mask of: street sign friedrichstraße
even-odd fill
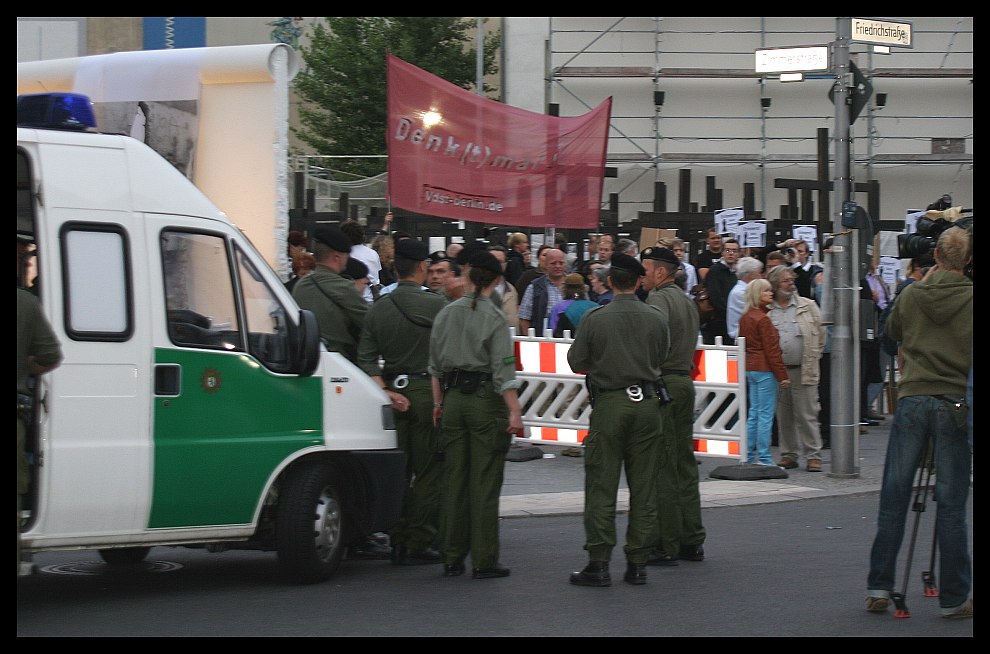
[[[851,25],[851,41],[881,45],[905,47],[913,47],[912,40],[912,24],[908,22],[894,21],[880,19],[858,18],[853,17]]]

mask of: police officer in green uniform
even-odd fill
[[[695,305],[674,281],[680,262],[671,250],[659,246],[643,249],[640,256],[646,272],[643,286],[649,293],[645,302],[661,309],[667,318],[671,341],[670,355],[662,362],[662,375],[672,401],[663,410],[667,415],[669,429],[664,431],[658,485],[659,541],[647,564],[653,565],[677,565],[678,558],[700,562],[704,557],[703,543],[706,535],[701,516],[698,467],[693,448],[693,433],[695,390],[691,375],[699,332],[699,314]]]
[[[465,573],[464,559],[470,552],[474,579],[507,577],[511,571],[499,563],[499,499],[503,481],[505,457],[513,434],[521,434],[523,427],[521,411],[516,389],[521,385],[515,375],[514,348],[504,313],[492,300],[492,294],[502,275],[501,265],[491,252],[481,251],[471,255],[469,277],[474,290],[444,308],[436,318],[431,336],[429,371],[433,377],[434,421],[441,426],[440,448],[444,458],[440,529],[444,576],[454,577]]]
[[[635,585],[647,583],[646,563],[658,538],[657,498],[656,492],[662,434],[665,430],[665,414],[661,409],[665,396],[660,366],[669,357],[670,339],[666,318],[660,310],[639,300],[635,292],[645,271],[638,259],[618,252],[612,256],[608,275],[615,297],[609,304],[590,310],[584,316],[567,356],[571,370],[584,372],[593,407],[588,435],[584,442],[585,493],[584,522],[589,563],[583,570],[570,574],[571,583],[583,586],[609,586],[611,582],[608,565],[616,541],[615,512],[620,475],[624,466],[630,496],[625,551],[628,566],[623,580]]]
[[[395,243],[394,266],[399,281],[394,290],[382,296],[371,306],[365,319],[358,351],[358,365],[383,388],[392,400],[396,421],[399,448],[406,453],[407,490],[399,523],[389,531],[393,563],[401,565],[440,563],[440,553],[431,546],[438,531],[441,467],[437,459],[438,431],[433,422],[431,378],[427,371],[430,337],[435,316],[447,305],[442,296],[422,290],[427,276],[428,247],[418,239],[408,238]]]
[[[340,228],[333,225],[316,227],[314,232],[313,253],[317,266],[313,272],[297,282],[292,293],[297,303],[301,308],[313,311],[317,320],[322,340],[328,351],[339,352],[352,362],[357,362],[357,350],[364,322],[369,306],[356,287],[353,279],[343,274],[347,267],[352,242]],[[348,551],[348,557],[370,559],[387,559],[391,557],[391,550],[385,543],[387,537],[383,534],[377,534],[351,546]]]
[[[24,288],[17,287],[17,360],[16,364],[17,398],[17,555],[18,576],[21,572],[21,520],[22,496],[29,490],[30,472],[26,451],[28,435],[33,426],[33,405],[36,400],[29,382],[30,377],[51,371],[61,363],[63,356],[61,346],[36,297]]]
[[[351,247],[350,239],[335,225],[319,226],[314,232],[313,253],[317,264],[314,272],[297,282],[293,290],[293,296],[301,308],[313,311],[317,320],[323,341],[328,350],[340,352],[351,361],[357,361],[357,347],[368,305],[357,291],[352,280],[342,275],[346,267]]]

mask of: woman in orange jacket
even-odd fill
[[[747,464],[775,465],[770,449],[773,422],[777,401],[778,384],[789,386],[790,382],[782,357],[777,329],[768,316],[769,308],[773,301],[773,293],[770,282],[761,278],[750,281],[744,292],[745,310],[740,319],[738,336],[745,338],[747,391],[749,402],[749,411],[747,421]]]

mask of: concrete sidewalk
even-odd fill
[[[720,457],[698,456],[702,508],[725,507],[799,500],[829,496],[878,492],[881,485],[884,460],[892,415],[888,415],[879,425],[868,427],[866,433],[856,435],[859,467],[856,476],[836,475],[832,472],[830,449],[822,450],[823,472],[806,472],[803,459],[799,468],[785,471],[788,478],[751,481],[736,481],[711,478],[710,474],[718,468],[736,465],[740,461]],[[541,516],[578,515],[583,512],[584,490],[583,457],[561,456],[562,451],[571,444],[527,444],[525,440],[518,440],[521,445],[539,447],[544,457],[527,461],[507,461],[499,514],[504,518]],[[628,511],[628,491],[623,477],[618,496],[617,509],[621,512]],[[778,447],[773,447],[775,461],[778,456]]]

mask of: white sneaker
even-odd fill
[[[964,619],[973,618],[973,601],[971,598],[969,601],[952,610],[942,612],[941,617],[947,619]]]

